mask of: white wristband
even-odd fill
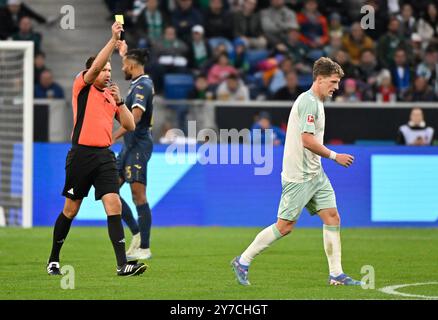
[[[336,158],[337,153],[333,151],[330,151],[330,153],[329,158],[333,160],[337,159]]]

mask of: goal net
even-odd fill
[[[34,53],[33,42],[27,41],[0,41],[0,226],[13,226],[32,227],[32,175],[33,159],[32,155],[33,143],[33,63]]]

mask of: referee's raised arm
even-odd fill
[[[92,84],[95,80],[110,58],[116,46],[117,42],[120,38],[121,31],[123,31],[123,25],[115,21],[112,27],[112,36],[111,38],[104,47],[98,54],[93,62],[91,66],[84,76],[84,81],[88,84]]]

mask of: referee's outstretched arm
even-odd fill
[[[119,22],[115,22],[112,26],[112,37],[104,47],[98,54],[92,64],[89,70],[85,73],[84,77],[84,81],[88,84],[92,84],[95,80],[110,58],[115,48],[117,42],[120,38],[121,31],[123,31],[123,27]]]

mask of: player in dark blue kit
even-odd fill
[[[125,75],[125,80],[132,80],[125,103],[132,113],[136,124],[136,129],[132,132],[127,132],[124,128],[119,128],[113,135],[113,143],[123,135],[124,143],[122,150],[117,158],[117,163],[120,180],[120,187],[126,182],[130,184],[134,204],[135,203],[138,215],[138,223],[134,217],[131,210],[125,200],[121,197],[122,207],[122,217],[130,229],[133,235],[131,244],[126,254],[129,259],[147,259],[151,258],[150,244],[150,232],[152,220],[151,213],[146,196],[147,174],[147,165],[152,153],[153,145],[151,132],[154,88],[152,80],[144,72],[144,66],[148,58],[147,50],[137,49],[132,49],[128,51],[125,41],[118,41],[119,52],[122,57],[123,66],[122,69]]]

